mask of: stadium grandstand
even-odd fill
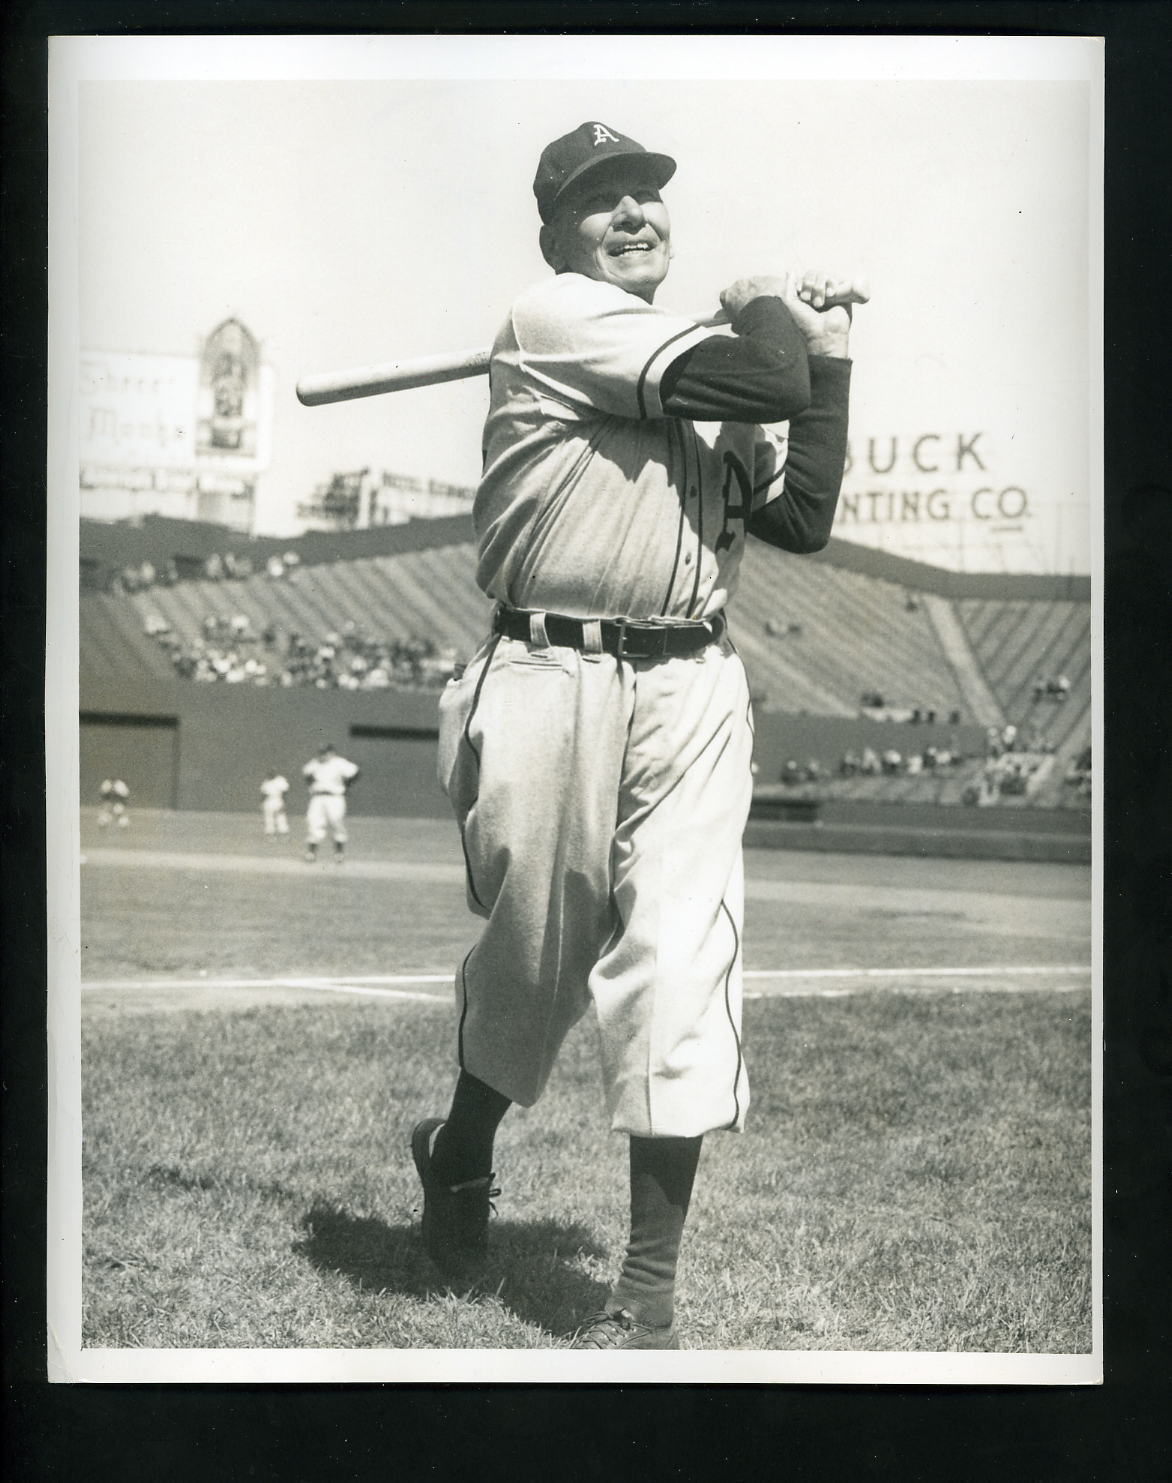
[[[459,515],[359,531],[251,538],[226,527],[151,516],[131,525],[82,521],[80,647],[83,801],[109,770],[138,772],[137,802],[165,808],[250,808],[267,766],[293,767],[329,734],[377,778],[358,806],[372,813],[435,814],[444,810],[432,769],[438,690],[484,637],[491,607],[477,592],[469,518]],[[757,719],[755,817],[813,821],[895,804],[1035,815],[1040,810],[1070,815],[1065,825],[1089,831],[1091,707],[1090,579],[947,571],[835,539],[815,558],[796,558],[750,542],[732,612],[731,633],[748,669]]]

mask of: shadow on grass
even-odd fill
[[[600,1309],[609,1287],[572,1265],[582,1259],[600,1260],[607,1255],[582,1225],[551,1220],[531,1222],[492,1221],[489,1255],[475,1282],[447,1285],[434,1271],[422,1247],[417,1226],[389,1225],[376,1217],[359,1217],[329,1204],[317,1203],[303,1218],[304,1239],[294,1244],[294,1251],[322,1270],[340,1274],[366,1292],[388,1291],[422,1299],[433,1293],[451,1291],[474,1299],[491,1295],[518,1318],[551,1334],[564,1334],[589,1313]]]

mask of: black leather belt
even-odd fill
[[[585,631],[593,621],[599,625],[602,651],[622,659],[650,660],[691,655],[721,638],[727,624],[722,612],[702,622],[666,623],[644,620],[611,619],[587,620],[551,613],[544,613],[544,629],[550,645],[589,652]],[[493,632],[528,642],[531,638],[531,612],[498,605],[493,619]]]

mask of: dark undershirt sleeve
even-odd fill
[[[767,423],[791,419],[809,405],[811,393],[804,338],[780,297],[764,296],[751,301],[732,321],[734,336],[712,335],[678,356],[661,376],[660,401],[667,416],[700,421]]]
[[[781,494],[756,511],[746,524],[749,531],[760,539],[789,552],[806,554],[823,549],[830,537],[842,481],[846,452],[851,361],[832,357],[809,356],[811,399],[809,407],[790,421],[788,447]]]

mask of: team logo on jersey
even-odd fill
[[[739,533],[733,528],[733,521],[740,520],[743,529],[749,516],[752,494],[752,485],[748,471],[737,455],[730,450],[726,450],[723,457],[724,473],[722,493],[724,509],[723,527],[715,543],[715,552],[718,556],[721,551],[732,547]],[[733,504],[732,499],[734,479],[741,500],[740,504]]]
[[[620,137],[616,135],[605,126],[599,123],[593,123],[594,137],[593,142],[596,147],[600,144],[608,140],[615,143],[621,143]]]

